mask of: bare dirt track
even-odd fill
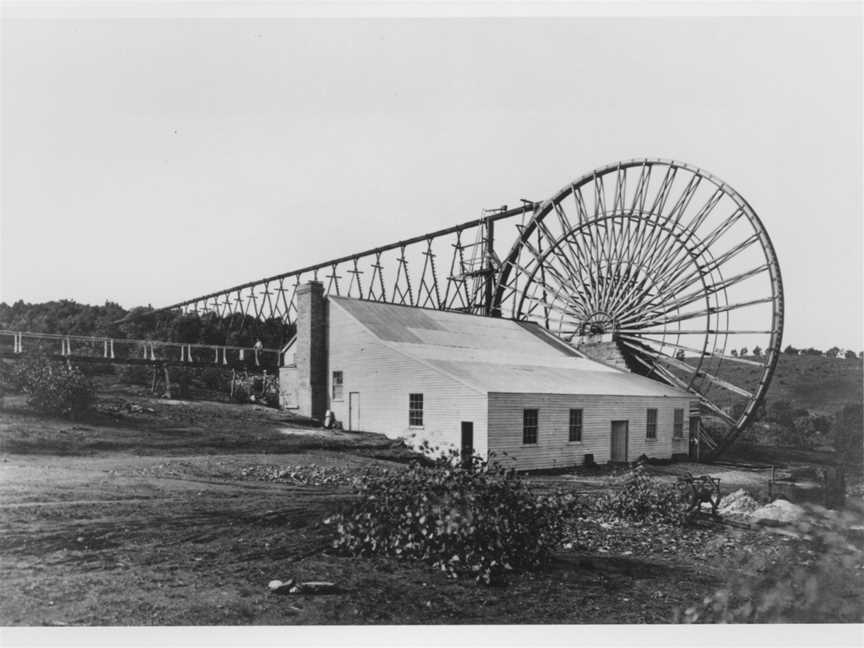
[[[469,580],[450,580],[422,564],[383,558],[359,559],[330,554],[330,530],[321,520],[351,500],[351,489],[344,480],[329,480],[327,469],[351,476],[371,467],[400,470],[409,453],[381,436],[313,431],[279,412],[256,406],[158,400],[119,392],[100,397],[99,414],[91,421],[76,423],[35,417],[9,397],[0,424],[0,625],[184,625],[424,623],[669,623],[676,608],[682,608],[715,590],[733,567],[730,556],[742,543],[770,553],[776,540],[738,529],[690,532],[681,538],[648,537],[641,529],[587,529],[559,553],[552,565],[540,572],[511,575],[505,587],[482,587]],[[339,594],[280,596],[267,591],[270,579],[335,581]],[[300,466],[324,467],[323,478],[273,481],[267,477]],[[544,477],[537,485],[597,489],[603,480]]]

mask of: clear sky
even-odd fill
[[[775,244],[786,289],[786,344],[862,348],[862,28],[859,17],[773,17],[739,17],[440,19],[6,19],[2,26],[2,216],[0,223],[0,301],[71,298],[81,302],[161,305],[474,218],[482,208],[546,198],[583,172],[618,159],[646,156],[680,159],[710,170],[734,186],[757,210]]]

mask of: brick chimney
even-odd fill
[[[296,292],[297,322],[295,353],[298,414],[323,421],[327,406],[327,350],[326,346],[327,334],[327,315],[323,284],[317,281],[311,281],[298,287]]]

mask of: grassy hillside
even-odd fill
[[[829,415],[839,411],[845,404],[864,402],[864,390],[862,386],[864,379],[864,362],[860,359],[829,358],[822,356],[781,354],[767,396],[767,405],[780,400],[787,400],[796,408],[806,409],[814,414]],[[760,369],[729,361],[723,368],[723,377],[735,384],[752,387]],[[729,406],[737,397],[717,388],[711,395],[723,406]]]
[[[817,414],[828,414],[836,412],[848,403],[861,403],[864,398],[864,362],[860,359],[845,359],[814,356],[797,356],[781,354],[767,397],[769,403],[779,400],[787,400],[797,407],[801,407]]]

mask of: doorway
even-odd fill
[[[701,422],[700,416],[691,416],[689,423],[689,453],[690,459],[698,461],[700,459],[699,454],[699,429]]]
[[[474,451],[473,444],[473,422],[463,421],[461,424],[461,461],[463,466],[470,466]]]
[[[348,431],[360,431],[359,395],[359,392],[349,392]]]
[[[629,421],[611,421],[611,442],[610,461],[614,463],[623,463],[627,462],[629,427]]]

